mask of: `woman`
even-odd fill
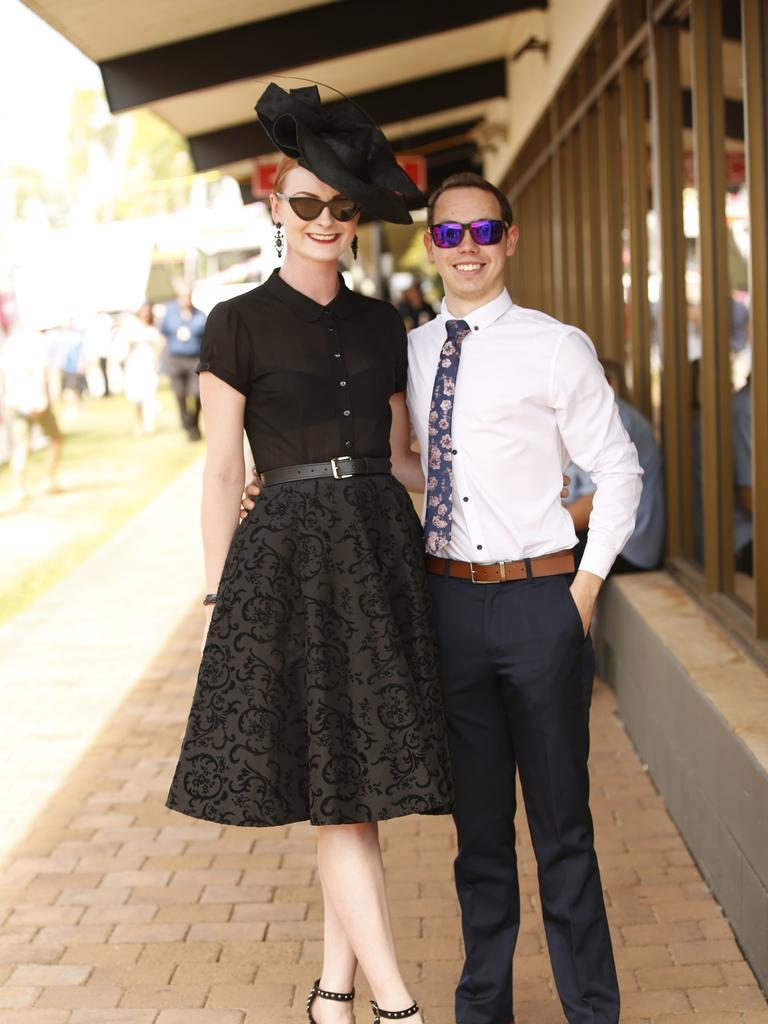
[[[448,813],[452,795],[424,572],[421,528],[405,488],[424,488],[417,457],[412,456],[405,400],[406,342],[401,320],[393,306],[348,291],[337,271],[337,260],[354,242],[359,213],[410,223],[405,203],[424,201],[397,165],[382,133],[349,101],[322,108],[315,88],[285,92],[271,84],[257,106],[263,125],[285,154],[270,200],[285,263],[264,285],[215,307],[208,320],[199,369],[207,442],[203,511],[209,626],[189,723],[167,805],[190,815],[229,824],[260,826],[308,819],[317,826],[318,862],[325,907],[323,969],[306,1002],[308,1019],[317,1024],[350,1024],[357,963],[374,990],[374,1020],[423,1019],[398,970],[387,907],[377,821],[414,812]],[[243,478],[242,433],[244,424],[263,483],[262,497],[238,528]]]
[[[135,315],[131,316],[120,331],[120,341],[126,354],[124,366],[124,389],[126,397],[135,406],[138,420],[135,432],[139,434],[154,434],[158,379],[158,359],[163,346],[163,337],[155,325],[151,303],[145,302]]]

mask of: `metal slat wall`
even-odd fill
[[[662,427],[667,508],[667,564],[724,623],[741,634],[761,659],[768,660],[768,428],[768,6],[764,0],[741,0],[748,178],[751,226],[750,275],[753,403],[754,607],[734,597],[730,336],[724,162],[726,122],[722,62],[724,28],[735,39],[733,12],[723,11],[723,0],[654,0],[617,0],[519,155],[504,185],[521,214],[529,265],[516,273],[517,301],[540,308],[591,333],[601,352],[632,366],[632,402]],[[683,222],[684,136],[692,108],[700,215],[699,251],[702,281],[702,378],[704,569],[694,562],[694,518],[691,369],[687,342],[686,245]],[[659,267],[661,294],[655,326],[648,296],[649,255]],[[686,94],[681,85],[680,40],[691,46],[692,91]],[[627,248],[631,281],[628,310],[623,303],[622,249]],[[657,330],[661,362],[660,394],[651,363],[651,339]],[[651,209],[658,227],[658,250],[651,251],[648,224]]]

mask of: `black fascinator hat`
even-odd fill
[[[397,162],[393,150],[383,133],[358,105],[348,98],[323,105],[316,85],[287,91],[271,82],[255,106],[260,122],[277,149],[355,202],[370,217],[401,224],[413,223],[408,211],[425,205],[425,197]]]

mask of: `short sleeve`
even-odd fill
[[[229,302],[223,302],[214,307],[208,317],[203,334],[199,362],[196,368],[197,373],[208,371],[244,395],[248,395],[251,376],[250,367],[250,348],[236,312]]]
[[[398,311],[394,310],[395,315],[393,319],[394,330],[393,335],[395,366],[395,394],[406,390],[408,361],[407,352],[408,347],[407,332],[401,316]]]

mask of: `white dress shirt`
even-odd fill
[[[621,422],[613,395],[589,338],[577,328],[563,324],[541,312],[516,306],[505,289],[497,298],[462,317],[472,330],[462,343],[452,419],[453,459],[452,536],[441,557],[485,563],[534,557],[572,548],[577,542],[572,520],[560,497],[563,470],[572,461],[589,472],[596,486],[587,544],[580,568],[605,578],[621,548],[632,534],[642,486],[637,453]],[[420,446],[423,471],[427,478],[428,418],[439,354],[446,339],[446,320],[453,318],[444,300],[439,317],[409,334],[408,404],[413,429]]]

